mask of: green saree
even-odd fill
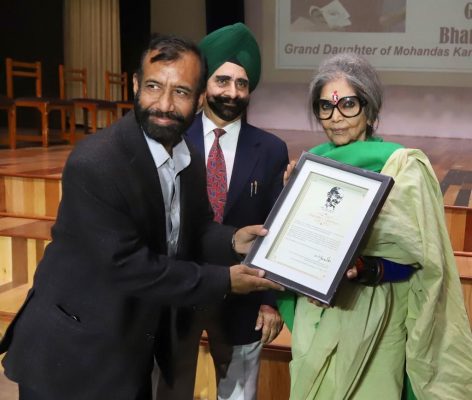
[[[310,152],[339,161],[392,176],[395,180],[395,184],[369,235],[363,254],[383,257],[401,264],[412,265],[418,269],[409,281],[369,287],[346,281],[339,290],[333,308],[323,309],[315,306],[302,297],[296,298],[287,293],[280,298],[279,309],[287,325],[292,329],[291,398],[296,400],[331,399],[367,399],[397,400],[401,399],[405,364],[414,393],[419,400],[442,399],[468,399],[472,390],[472,358],[466,350],[472,348],[472,340],[453,254],[444,222],[442,198],[438,183],[428,160],[421,151],[404,149],[398,144],[384,142],[378,137],[337,147],[330,142],[314,148]]]

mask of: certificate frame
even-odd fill
[[[393,177],[355,167],[306,152],[301,156],[293,170],[289,181],[282,191],[268,216],[264,225],[269,231],[265,237],[257,237],[244,262],[251,267],[260,268],[266,271],[266,277],[292,290],[327,304],[331,304],[347,269],[354,264],[365,241],[370,228],[381,209],[394,183]]]

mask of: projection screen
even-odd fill
[[[472,86],[472,1],[454,0],[265,0],[263,8],[263,49],[265,76],[270,81],[297,81],[304,82],[324,58],[345,51],[354,52],[364,56],[378,69],[385,83],[395,84],[422,85]]]

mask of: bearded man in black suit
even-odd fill
[[[135,109],[109,128],[80,142],[72,152],[65,166],[62,179],[63,191],[57,220],[52,230],[52,241],[37,269],[32,289],[0,345],[0,352],[8,351],[3,361],[6,376],[19,383],[20,399],[75,400],[129,400],[150,398],[150,377],[155,351],[163,375],[169,369],[158,348],[172,346],[173,322],[168,306],[212,303],[225,297],[228,292],[242,293],[280,287],[262,277],[263,273],[238,264],[228,268],[217,265],[199,265],[192,260],[218,259],[224,264],[235,264],[239,253],[246,252],[255,234],[265,234],[261,227],[249,227],[238,230],[214,223],[206,193],[204,164],[201,157],[194,154],[181,137],[192,121],[205,85],[205,64],[197,47],[192,43],[173,36],[155,36],[142,56],[140,69],[134,77]]]

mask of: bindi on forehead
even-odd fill
[[[339,96],[337,90],[334,90],[332,93],[332,102],[335,104],[337,104],[339,100]]]

